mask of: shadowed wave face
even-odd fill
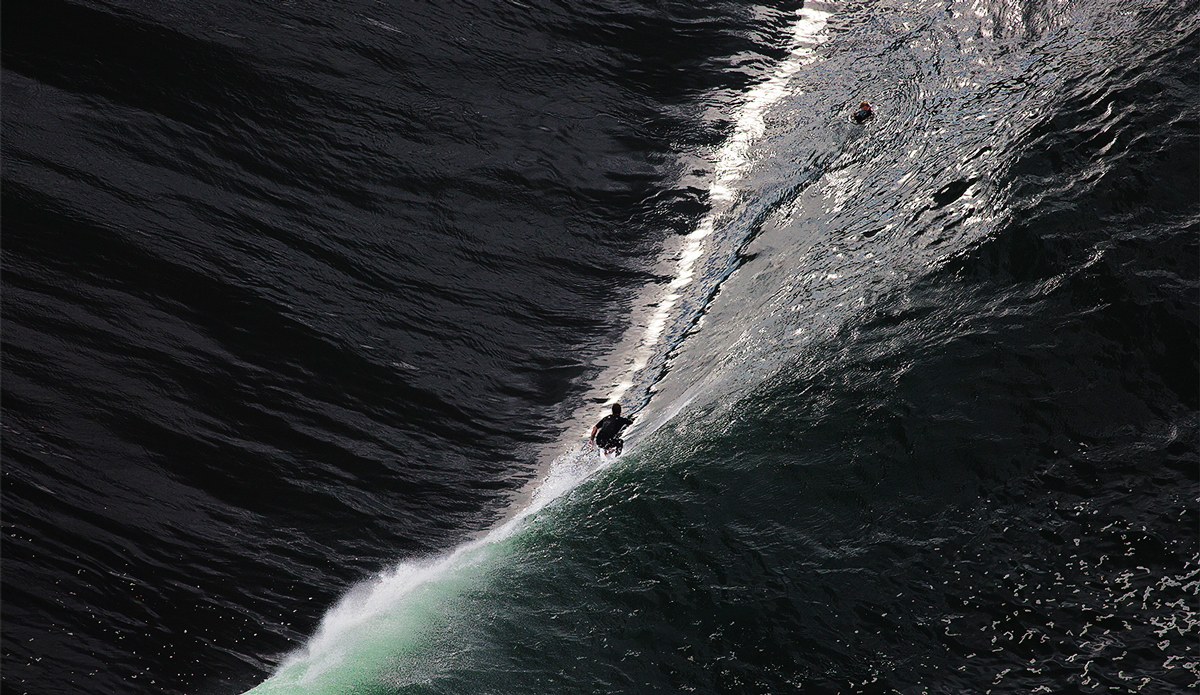
[[[641,4],[610,3],[84,4],[56,1],[5,6],[3,33],[2,340],[3,690],[15,693],[740,693],[1183,692],[1198,684],[1200,320],[1200,12],[1184,3],[1096,1]],[[612,401],[634,416],[622,457],[602,460],[583,444]],[[860,125],[850,116],[864,99],[876,115]]]

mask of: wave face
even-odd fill
[[[17,693],[880,693],[1183,692],[1200,684],[1200,507],[1200,11],[1188,3],[1039,0],[769,4],[492,3],[420,4],[75,3],[55,0],[4,8],[3,83],[3,689]],[[602,461],[582,443],[610,401],[636,414],[623,457]],[[865,98],[878,115],[861,127],[847,116]]]

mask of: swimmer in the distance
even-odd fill
[[[858,110],[851,116],[856,123],[861,124],[872,118],[874,114],[868,102],[862,101],[859,106]]]

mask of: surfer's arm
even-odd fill
[[[597,431],[599,427],[598,423],[593,428],[589,437],[589,445],[594,444],[594,439]]]

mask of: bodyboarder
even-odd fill
[[[624,428],[632,424],[632,419],[621,417],[621,406],[615,402],[612,406],[612,413],[604,417],[594,426],[589,439],[589,445],[595,445],[601,448],[605,454],[615,453],[620,455],[623,445],[623,441],[619,435]]]

